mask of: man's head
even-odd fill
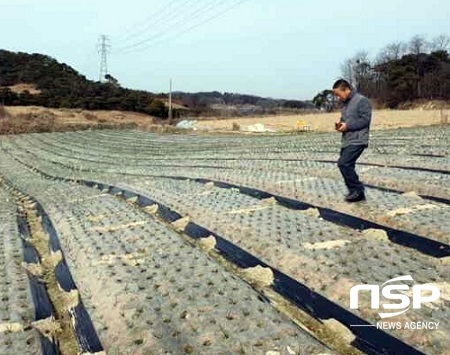
[[[341,80],[336,81],[333,86],[333,93],[341,102],[345,102],[348,98],[350,95],[352,91],[351,85],[345,80],[343,79],[339,79]]]

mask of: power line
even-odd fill
[[[133,38],[138,37],[145,33],[150,29],[170,19],[173,14],[171,10],[168,14],[167,12],[179,1],[175,0],[170,3],[158,13],[149,16],[138,25],[133,27],[144,27],[139,30],[127,30],[125,33],[120,35],[119,36],[115,43],[119,43],[126,42]],[[183,10],[191,2],[199,3],[195,0],[186,0],[176,7],[178,11]],[[130,32],[128,35],[126,32]]]
[[[152,40],[147,39],[148,43],[143,47],[132,50],[129,50],[125,52],[119,52],[120,54],[124,54],[140,52],[169,40],[177,38],[205,24],[237,7],[248,0],[241,0],[233,4],[232,4],[221,11],[216,13],[200,22],[196,23],[189,27],[185,28],[181,31],[178,31],[172,34],[169,32],[164,33],[158,37],[159,36],[153,36]],[[168,33],[169,37],[162,38],[167,35]],[[221,1],[221,4],[227,1]],[[146,41],[142,41],[144,45]]]
[[[119,49],[121,51],[129,51],[134,48],[139,47],[148,43],[154,41],[167,35],[171,33],[175,30],[176,31],[190,24],[195,23],[196,20],[206,16],[222,6],[228,2],[228,0],[214,0],[204,7],[193,9],[195,10],[185,14],[183,14],[180,19],[178,15],[173,19],[179,18],[177,21],[173,21],[169,23],[163,29],[147,38],[126,46]]]
[[[119,38],[120,41],[122,41],[122,37],[127,37],[131,35],[127,33],[134,33],[139,27],[146,26],[148,25],[149,21],[156,17],[157,18],[161,16],[163,14],[175,4],[178,0],[172,0],[171,2],[160,11],[159,12],[155,11],[151,13],[152,14],[148,16],[144,19],[138,22],[131,26],[130,26],[117,36],[114,37]]]
[[[108,55],[110,49],[109,38],[105,35],[101,35],[99,41],[98,48],[101,58],[100,64],[99,79],[100,82],[104,81],[105,77],[108,73],[107,58],[107,53]]]
[[[188,11],[179,11],[168,21],[166,21],[159,31],[155,33],[149,37],[145,38],[133,43],[120,47],[118,51],[123,51],[128,50],[132,48],[138,47],[145,43],[161,36],[168,32],[172,32],[173,28],[180,24],[188,23],[194,19],[194,20],[201,14],[210,11],[213,7],[222,4],[228,0],[211,0],[213,1],[207,1],[206,5],[202,3],[200,7],[196,6],[191,7]]]

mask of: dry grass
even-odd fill
[[[198,122],[197,127],[206,129],[222,131],[233,131],[233,128],[239,126],[244,130],[250,125],[261,123],[267,128],[271,130],[288,132],[298,130],[297,122],[302,121],[304,125],[309,125],[313,131],[318,131],[323,132],[334,131],[334,122],[340,118],[340,112],[333,113],[322,113],[302,115],[286,116],[270,116],[262,117],[232,118],[225,120],[202,120]],[[418,109],[414,110],[377,110],[373,112],[372,129],[376,130],[393,128],[440,124],[448,121],[450,110],[423,110]],[[443,117],[447,117],[446,121]]]
[[[448,110],[440,110],[440,123],[445,125],[450,123],[450,111]]]
[[[112,129],[135,128],[162,134],[186,133],[187,130],[177,128],[155,118],[141,113],[117,111],[93,111],[77,109],[55,109],[32,106],[14,106],[4,107],[0,105],[0,134],[16,134],[38,132],[55,132],[94,129]],[[309,128],[313,131],[325,132],[334,130],[334,121],[339,120],[340,112],[331,113],[296,115],[289,115],[240,118],[199,120],[196,126],[201,130],[210,130],[216,133],[245,131],[248,126],[260,123],[269,129],[280,132],[290,132],[302,130],[298,123]],[[413,110],[375,110],[373,116],[372,129],[384,129],[449,123],[450,109],[431,110],[415,109]]]
[[[137,128],[147,129],[153,125],[153,118],[147,115],[133,112],[109,111],[92,111],[77,109],[55,109],[32,106],[16,106],[0,107],[0,134],[16,134],[38,132],[54,132],[93,129]]]
[[[8,87],[12,92],[17,93],[19,94],[24,92],[27,91],[32,95],[37,95],[41,93],[41,91],[37,89],[35,85],[29,84],[25,84],[21,83],[23,84],[18,84],[11,86]]]

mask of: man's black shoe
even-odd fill
[[[364,192],[355,191],[350,193],[345,197],[345,201],[350,202],[357,202],[366,200],[366,198]]]
[[[355,196],[353,195],[358,194],[358,191],[349,191],[344,197],[344,199],[346,199],[350,197],[351,196]]]

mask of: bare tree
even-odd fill
[[[360,62],[368,62],[369,60],[369,55],[367,51],[358,51],[353,58],[355,62],[359,61]]]
[[[397,60],[401,58],[406,52],[407,50],[407,46],[405,43],[401,42],[393,42],[382,49],[378,56],[376,61],[379,63],[383,63],[392,60]]]
[[[416,35],[410,40],[409,45],[409,50],[410,50],[412,54],[418,55],[421,53],[426,53],[429,47],[429,44],[423,35]]]
[[[371,67],[368,52],[364,51],[357,52],[353,57],[346,60],[341,65],[341,73],[343,78],[345,79],[355,87],[358,88],[360,83],[366,76]]]
[[[341,71],[341,77],[351,83],[353,74],[352,65],[352,59],[346,59],[341,65],[340,67]]]
[[[417,92],[417,96],[418,98],[422,97],[423,90],[422,87],[422,81],[424,74],[421,61],[419,58],[421,54],[426,53],[428,48],[430,48],[430,45],[422,35],[416,35],[409,41],[409,46],[411,53],[418,57],[415,65],[416,67],[416,75],[420,78],[416,80]]]
[[[431,45],[432,52],[433,51],[449,51],[450,49],[450,36],[445,34],[441,34],[433,39]]]

